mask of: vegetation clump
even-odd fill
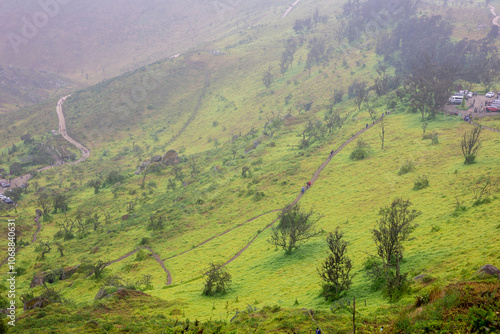
[[[231,279],[232,277],[225,267],[223,267],[219,264],[211,263],[208,270],[205,274],[205,281],[203,290],[203,294],[207,296],[212,296],[218,294],[226,294],[232,282]]]
[[[341,297],[342,294],[349,290],[352,283],[352,276],[350,272],[352,268],[352,264],[350,259],[347,255],[347,242],[343,238],[343,232],[337,227],[334,233],[330,232],[327,238],[327,242],[329,250],[328,256],[322,264],[321,269],[317,270],[323,282],[322,287],[322,294],[326,300],[335,300]]]

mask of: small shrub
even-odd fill
[[[136,254],[135,262],[136,261],[142,261],[146,259],[148,255],[143,249],[140,249]]]
[[[149,244],[150,240],[151,239],[147,237],[143,237],[140,242],[139,244],[141,245],[145,245]]]
[[[256,191],[252,199],[254,201],[259,201],[265,197],[265,193],[260,191]]]
[[[423,175],[418,177],[414,184],[413,190],[420,190],[425,188],[429,186],[429,182],[427,178],[427,176]]]
[[[399,172],[398,170],[398,175],[403,175],[411,172],[414,171],[415,167],[414,163],[411,161],[407,161],[401,166]]]
[[[368,154],[370,149],[370,145],[364,141],[360,139],[361,140],[358,140],[357,144],[353,151],[351,152],[350,159],[357,161],[357,160],[361,160],[367,157]]]

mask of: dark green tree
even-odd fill
[[[214,263],[210,263],[209,270],[205,274],[205,281],[203,290],[203,294],[207,296],[211,296],[217,294],[225,294],[229,288],[232,282],[230,273],[228,272],[226,268]]]
[[[372,230],[373,238],[375,242],[378,256],[382,262],[383,268],[380,268],[379,275],[383,276],[385,280],[385,289],[389,299],[393,299],[397,291],[401,291],[404,287],[406,283],[406,274],[401,273],[400,265],[403,259],[404,243],[416,227],[413,221],[421,213],[409,207],[413,204],[410,201],[399,198],[394,200],[389,207],[381,208],[379,214],[381,217],[376,228]]]
[[[347,255],[347,242],[343,240],[343,232],[337,227],[334,233],[330,232],[327,238],[327,242],[329,250],[328,255],[318,272],[323,281],[322,288],[322,293],[326,300],[335,300],[341,297],[342,293],[350,289],[352,281],[352,276],[350,272],[352,268],[352,264],[350,259]]]
[[[284,209],[281,213],[279,218],[279,222],[277,226],[273,228],[271,238],[267,241],[272,244],[285,250],[286,254],[291,254],[292,250],[297,248],[311,238],[319,234],[319,232],[315,230],[315,225],[320,219],[319,217],[315,218],[315,213],[311,210],[308,212],[301,211],[299,205],[292,206],[294,207]]]

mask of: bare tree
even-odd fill
[[[382,117],[382,119],[380,123],[381,125],[381,133],[380,131],[379,136],[381,139],[381,147],[382,151],[384,148],[385,132],[384,117]]]
[[[465,158],[464,165],[474,164],[477,152],[481,146],[480,136],[481,132],[481,126],[476,126],[469,132],[465,132],[462,138],[461,145],[462,152]]]
[[[40,251],[39,259],[42,260],[44,259],[45,255],[51,251],[51,246],[49,242],[48,241],[46,242],[41,242],[42,248],[41,253]]]
[[[272,73],[272,66],[269,66],[267,70],[263,72],[262,76],[262,80],[267,90],[270,86],[274,80]]]
[[[290,254],[295,248],[297,248],[311,238],[319,234],[319,232],[315,230],[314,226],[320,218],[312,218],[315,214],[312,210],[308,212],[301,212],[299,206],[295,205],[294,207],[285,209],[281,212],[278,225],[273,229],[271,237],[268,242],[285,250],[286,254]]]

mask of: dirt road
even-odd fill
[[[64,102],[70,95],[68,95],[60,99],[57,104],[56,108],[56,112],[58,117],[59,123],[59,132],[65,139],[76,147],[80,150],[82,155],[78,160],[68,163],[69,164],[76,164],[86,160],[90,155],[90,151],[84,146],[73,139],[67,134],[65,120],[63,112],[62,106]],[[22,176],[14,178],[10,181],[11,187],[9,188],[0,188],[0,193],[3,193],[9,189],[18,187],[29,180],[32,176],[31,174],[27,174]],[[62,162],[58,162],[54,165],[47,166],[38,170],[38,172],[46,170],[54,167],[58,165],[65,164]],[[0,179],[3,181],[8,181],[10,180]]]

